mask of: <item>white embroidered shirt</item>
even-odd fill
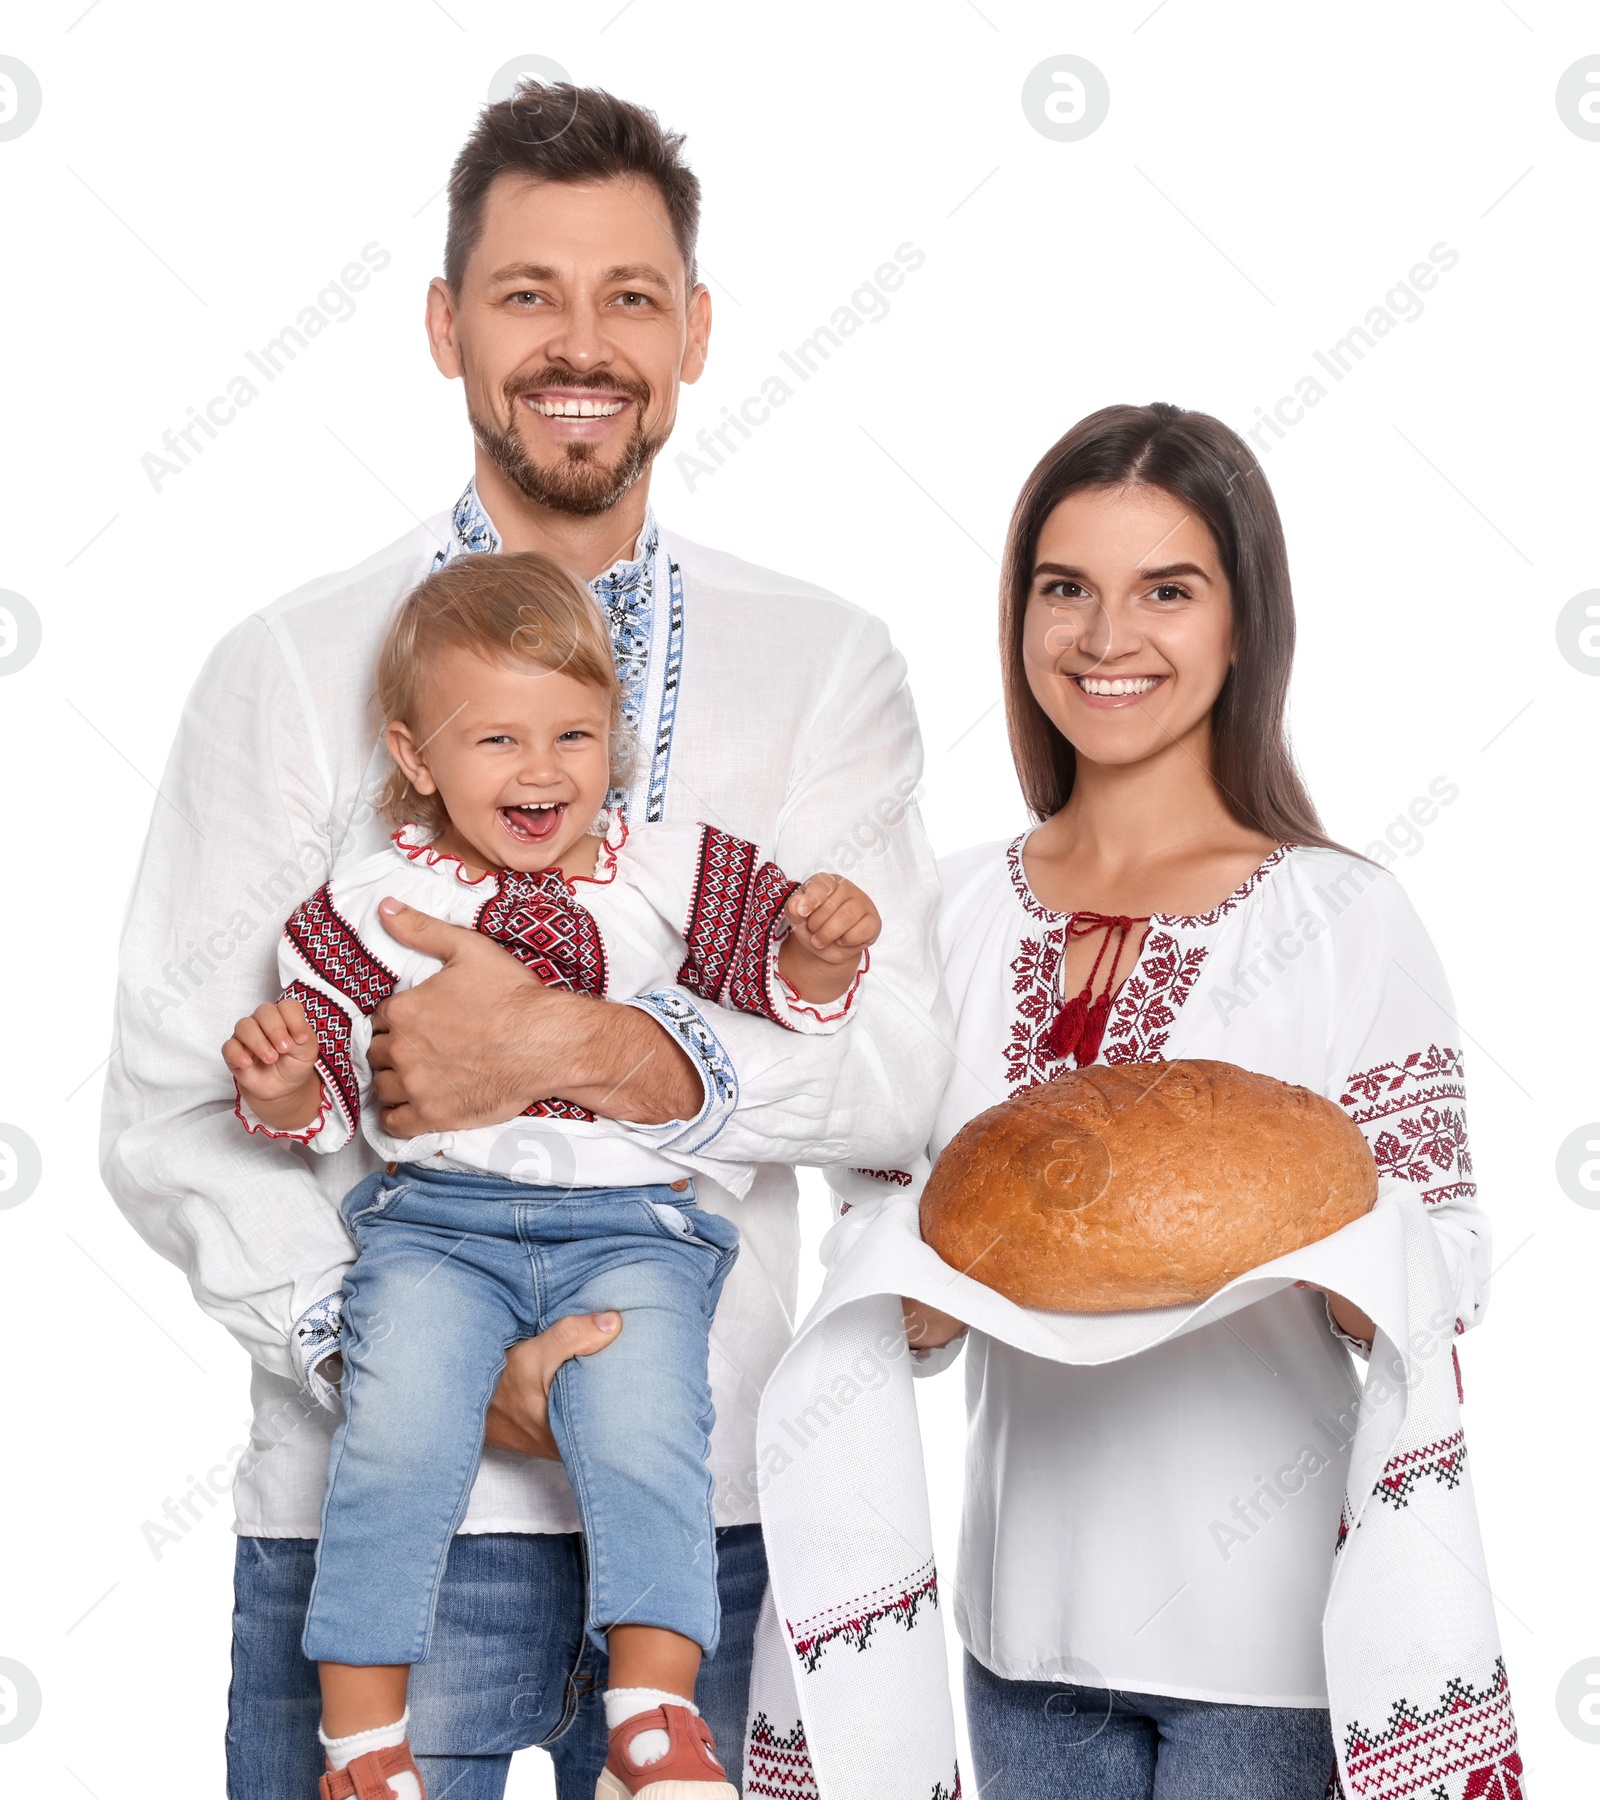
[[[1321,1295],[1291,1289],[1133,1358],[1088,1368],[1043,1361],[974,1331],[965,1352],[970,1435],[954,1617],[966,1647],[995,1674],[1243,1704],[1325,1706],[1321,1627],[1358,1397],[1348,1351],[1330,1328]],[[1111,1064],[1212,1058],[1309,1088],[1344,1106],[1369,1139],[1383,1188],[1397,1184],[1421,1196],[1452,1278],[1456,1311],[1436,1326],[1448,1335],[1479,1320],[1489,1268],[1489,1228],[1475,1200],[1463,1107],[1461,1040],[1444,977],[1426,933],[1392,875],[1337,851],[1297,848],[1276,851],[1232,896],[1204,916],[1153,917],[1136,967],[1116,994],[1098,1059]],[[956,1022],[956,1067],[939,1107],[927,1155],[897,1177],[910,1201],[936,1155],[972,1116],[1065,1071],[1044,1040],[1062,1004],[1060,973],[1068,916],[1042,906],[1026,883],[1019,841],[973,849],[944,860],[939,945]],[[885,1196],[884,1181],[857,1174],[833,1183],[847,1197]]]
[[[706,1173],[738,1193],[748,1192],[755,1169],[642,1141],[626,1126],[555,1097],[535,1102],[518,1119],[402,1140],[385,1132],[370,1089],[371,1015],[382,1001],[437,972],[439,962],[398,943],[384,928],[378,906],[387,897],[500,942],[547,986],[622,1001],[676,981],[702,998],[813,1036],[838,1030],[849,1018],[867,961],[844,996],[830,1003],[808,1003],[782,978],[777,959],[792,882],[757,847],[707,825],[645,825],[632,830],[613,814],[592,876],[494,871],[471,878],[459,860],[432,850],[430,832],[413,826],[396,831],[388,848],[339,871],[291,914],[279,946],[279,976],[318,1031],[324,1106],[316,1122],[299,1132],[273,1131],[241,1095],[237,1111],[249,1131],[299,1140],[321,1154],[337,1154],[360,1131],[380,1159],[495,1174],[537,1184],[610,1188],[671,1182],[687,1173]]]
[[[352,1251],[337,1201],[379,1161],[364,1137],[328,1156],[241,1132],[219,1048],[236,1020],[278,989],[276,945],[284,917],[341,868],[384,848],[390,829],[373,807],[390,767],[371,707],[376,656],[395,606],[440,561],[499,548],[500,538],[470,484],[458,503],[354,568],[314,582],[246,618],[222,639],[194,686],[164,775],[122,936],[116,1026],[102,1120],[102,1173],[126,1216],[156,1250],[185,1270],[196,1299],[253,1357],[251,1445],[235,1485],[236,1528],[247,1535],[315,1537],[334,1413],[317,1403],[314,1365],[337,1347],[330,1319]],[[745,1197],[708,1176],[696,1181],[698,1202],[736,1221],[742,1241],[712,1324],[710,1368],[716,1416],[711,1458],[719,1524],[755,1521],[754,1426],[759,1391],[791,1337],[800,1251],[793,1164],[898,1164],[922,1144],[949,1065],[948,1022],[931,945],[937,879],[916,812],[922,753],[903,664],[880,620],[814,587],[675,537],[649,517],[631,555],[588,584],[609,625],[628,717],[642,750],[637,778],[620,802],[632,824],[701,820],[757,844],[788,870],[846,872],[872,894],[885,922],[849,1031],[813,1037],[713,1004],[676,981],[635,996],[700,1070],[704,1100],[693,1118],[627,1129],[638,1144],[755,1169]],[[488,1451],[463,1530],[575,1531],[577,1512],[561,1466]]]

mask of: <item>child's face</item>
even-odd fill
[[[389,749],[419,792],[439,794],[451,821],[441,837],[443,847],[483,866],[533,872],[560,865],[588,834],[603,806],[609,783],[610,697],[597,688],[532,662],[499,660],[453,646],[432,656],[416,725],[391,720],[387,730]]]

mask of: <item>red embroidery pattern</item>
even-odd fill
[[[678,984],[705,999],[794,1028],[773,1006],[767,979],[769,950],[787,900],[796,887],[773,863],[758,864],[755,845],[704,825],[696,878],[684,932],[687,954],[678,975]]]
[[[1462,1790],[1463,1800],[1524,1800],[1524,1791],[1521,1784],[1524,1766],[1519,1753],[1513,1750],[1497,1767],[1484,1767],[1472,1772]]]
[[[1108,1065],[1160,1061],[1177,1014],[1197,982],[1209,948],[1202,944],[1183,949],[1171,934],[1151,928],[1142,947],[1139,963],[1118,990],[1106,1030],[1102,1058]],[[1012,1087],[1023,1091],[1046,1082],[1063,1071],[1044,1041],[1058,1009],[1057,976],[1062,954],[1059,945],[1025,936],[1011,965],[1017,1002],[1005,1051],[1006,1077]]]
[[[1417,1103],[1415,1097],[1391,1101],[1392,1096],[1402,1093],[1408,1083],[1427,1088],[1426,1098],[1464,1097],[1462,1056],[1460,1051],[1431,1044],[1426,1051],[1414,1051],[1400,1063],[1388,1062],[1353,1074],[1346,1083],[1349,1090],[1340,1100],[1348,1107],[1366,1104],[1369,1109],[1357,1122],[1362,1123]]]
[[[1153,915],[1152,923],[1187,929],[1203,929],[1215,925],[1249,897],[1262,880],[1290,854],[1294,845],[1279,845],[1236,890],[1216,907],[1201,915]],[[1013,889],[1026,911],[1036,919],[1058,921],[1066,917],[1043,906],[1034,895],[1028,882],[1022,860],[1022,852],[1029,833],[1023,833],[1007,847],[1007,867]]]
[[[560,872],[547,870],[538,872],[502,871],[498,878],[498,892],[479,909],[473,927],[507,948],[547,986],[603,997],[606,991],[607,969],[603,939],[591,914],[576,899]]]
[[[908,1188],[912,1182],[912,1176],[905,1171],[884,1169],[854,1169],[852,1173]]]
[[[335,909],[326,883],[293,911],[284,931],[313,971],[330,986],[350,998],[364,1015],[370,1016],[378,1004],[394,993],[398,977],[369,951],[351,925]]]
[[[1438,1182],[1440,1176],[1471,1177],[1472,1167],[1464,1111],[1459,1103],[1465,1098],[1461,1051],[1431,1044],[1426,1050],[1413,1051],[1400,1062],[1387,1062],[1351,1074],[1339,1100],[1367,1137],[1380,1174],[1419,1183]],[[1455,1179],[1431,1188],[1422,1196],[1424,1204],[1435,1205],[1455,1199],[1471,1200],[1477,1189],[1469,1179]]]
[[[1203,915],[1155,915],[1153,922],[1195,929],[1207,928],[1219,922],[1247,898],[1271,870],[1280,864],[1290,853],[1295,846],[1286,844],[1280,846],[1229,896],[1216,907]]]
[[[1184,950],[1169,933],[1157,931],[1152,923],[1136,967],[1119,990],[1107,1031],[1103,1056],[1107,1065],[1160,1061],[1173,1024],[1198,979],[1209,946],[1196,945]]]
[[[785,1622],[798,1659],[807,1672],[814,1672],[828,1646],[843,1640],[859,1651],[865,1650],[881,1620],[893,1619],[911,1630],[924,1601],[937,1608],[937,1575],[931,1557],[907,1578],[796,1623]]]
[[[580,1106],[558,1098],[551,1098],[535,1102],[524,1110],[522,1117],[543,1116],[578,1121],[593,1121],[596,1116],[593,1112]]]
[[[1289,855],[1291,846],[1279,847],[1232,895],[1204,915],[1153,915],[1136,967],[1116,993],[1099,1057],[1109,1065],[1161,1061],[1176,1017],[1198,980],[1209,946],[1198,943],[1185,948],[1172,930],[1196,931],[1212,927],[1243,902],[1269,873]],[[1014,1090],[1025,1091],[1062,1073],[1061,1063],[1047,1053],[1043,1040],[1060,1007],[1058,979],[1068,915],[1054,913],[1039,903],[1028,885],[1021,857],[1025,836],[1008,846],[1007,864],[1012,886],[1026,913],[1047,926],[1039,937],[1024,936],[1011,966],[1016,1005],[1004,1056],[1007,1081]]]
[[[1063,916],[1042,906],[1035,897],[1027,880],[1022,860],[1022,851],[1029,834],[1023,833],[1008,846],[1006,855],[1008,874],[1014,891],[1029,915],[1040,920],[1059,923]]]
[[[1493,1674],[1480,1691],[1462,1678],[1452,1676],[1437,1707],[1425,1713],[1405,1699],[1395,1702],[1384,1730],[1368,1730],[1353,1725],[1347,1734],[1344,1756],[1354,1800],[1523,1800],[1523,1768],[1503,1660],[1497,1659]]]
[[[781,921],[787,900],[800,884],[791,881],[775,864],[765,863],[756,872],[747,897],[739,951],[730,972],[722,1002],[736,1010],[770,1019],[793,1029],[785,1015],[774,1008],[768,985],[769,957],[773,940],[782,934]]]
[[[1459,1486],[1466,1458],[1466,1450],[1463,1432],[1459,1430],[1446,1438],[1394,1457],[1387,1462],[1374,1490],[1375,1497],[1401,1510],[1408,1505],[1413,1491],[1419,1482],[1430,1475],[1441,1485],[1452,1491]]]
[[[498,892],[479,909],[473,927],[506,947],[547,986],[603,997],[606,991],[607,967],[603,938],[595,921],[557,870],[535,872],[501,871],[498,877]],[[558,1098],[533,1102],[521,1116],[592,1121],[595,1113]]]
[[[1470,1200],[1476,1196],[1476,1184],[1472,1182],[1459,1182],[1426,1191],[1421,1195],[1423,1205],[1435,1205],[1457,1200]]]
[[[350,1022],[346,1013],[323,993],[305,983],[297,981],[284,990],[284,996],[298,999],[318,1037],[319,1047],[317,1066],[327,1092],[342,1113],[351,1132],[359,1130],[359,1084],[349,1048]]]
[[[1471,1171],[1471,1162],[1464,1115],[1459,1109],[1426,1107],[1414,1117],[1401,1120],[1398,1132],[1381,1132],[1370,1142],[1380,1173],[1418,1182],[1428,1181],[1441,1172]]]
[[[755,846],[709,827],[703,828],[696,878],[684,932],[687,954],[679,974],[679,984],[712,1001],[721,992],[738,949],[744,898],[755,866]]]
[[[802,1721],[797,1720],[789,1731],[780,1735],[771,1724],[766,1713],[757,1714],[749,1732],[745,1752],[744,1794],[762,1800],[820,1800],[808,1750]]]
[[[1058,1009],[1057,976],[1063,951],[1058,943],[1024,936],[1017,956],[1010,965],[1014,977],[1013,990],[1017,997],[1009,1041],[1004,1049],[1007,1079],[1012,1087],[1024,1092],[1049,1080],[1062,1071],[1044,1041]]]
[[[757,1800],[818,1800],[818,1789],[801,1720],[797,1720],[789,1731],[779,1735],[764,1712],[759,1714],[749,1730],[745,1753],[744,1794]],[[962,1790],[958,1769],[953,1771],[950,1787],[936,1781],[929,1800],[961,1800]]]

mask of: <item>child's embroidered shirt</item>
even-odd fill
[[[612,818],[592,877],[565,878],[559,871],[492,871],[472,880],[459,859],[434,852],[426,829],[409,825],[396,832],[389,847],[337,874],[290,915],[278,958],[286,995],[299,1000],[319,1037],[324,1103],[320,1119],[301,1132],[271,1132],[240,1097],[237,1111],[249,1130],[298,1139],[323,1154],[341,1150],[359,1130],[384,1159],[489,1172],[539,1186],[623,1186],[671,1181],[709,1160],[721,1181],[740,1192],[750,1175],[717,1162],[708,1145],[695,1154],[660,1149],[633,1129],[554,1096],[534,1102],[520,1117],[470,1129],[401,1139],[385,1133],[372,1090],[368,1059],[374,1011],[383,1001],[436,973],[439,961],[402,945],[385,931],[378,905],[389,897],[453,924],[481,932],[504,947],[547,986],[626,1003],[678,985],[721,1006],[765,1018],[788,1031],[814,1035],[835,1032],[849,1019],[861,977],[836,1001],[814,1005],[800,998],[778,972],[778,949],[787,928],[783,909],[796,884],[754,845],[707,825],[629,827]]]

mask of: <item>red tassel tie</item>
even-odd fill
[[[1093,1062],[1100,1051],[1112,1003],[1112,983],[1130,932],[1135,924],[1147,924],[1149,919],[1081,912],[1069,916],[1063,958],[1072,938],[1101,932],[1105,934],[1084,990],[1065,1003],[1039,1043],[1046,1056],[1054,1058],[1073,1057],[1080,1068]],[[1115,933],[1116,952],[1111,956],[1104,989],[1096,996],[1094,990]]]

